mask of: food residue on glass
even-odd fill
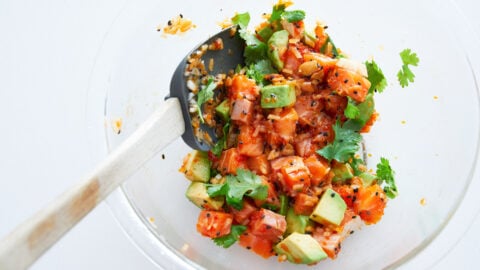
[[[196,27],[196,26],[191,20],[186,18],[181,14],[180,14],[175,17],[171,19],[167,22],[166,26],[162,26],[162,25],[157,26],[157,31],[161,32],[163,29],[163,33],[171,35],[174,35],[184,33]]]
[[[111,125],[113,130],[116,134],[120,134],[122,129],[123,123],[123,119],[120,117],[117,118],[113,120],[112,119],[112,123]]]

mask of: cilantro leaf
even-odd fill
[[[282,13],[285,11],[286,5],[283,4],[279,5],[277,4],[273,6],[272,12],[270,17],[269,20],[270,23],[280,20],[281,18]]]
[[[281,15],[281,17],[291,23],[300,21],[304,19],[305,17],[305,12],[301,10],[295,10],[291,11],[284,11]]]
[[[316,152],[330,161],[334,159],[340,162],[345,162],[349,160],[360,148],[359,144],[362,138],[360,134],[350,129],[342,128],[340,125],[340,121],[337,121],[333,127],[335,134],[335,138],[333,142],[327,145],[321,149]]]
[[[227,175],[226,183],[222,184],[215,184],[211,185],[207,188],[207,192],[209,196],[213,197],[222,195],[226,196],[226,203],[239,210],[243,208],[243,196],[248,196],[257,199],[265,199],[268,194],[268,189],[266,185],[264,185],[260,177],[251,171],[239,168],[237,171],[237,176],[231,175]]]
[[[369,93],[373,93],[376,89],[381,94],[387,85],[387,81],[382,71],[378,66],[374,60],[369,61],[371,62],[366,61],[365,65],[367,69],[368,78],[366,78],[370,81],[371,85],[369,89]]]
[[[416,53],[412,52],[411,49],[404,49],[400,54],[403,64],[401,70],[397,73],[397,77],[400,84],[402,88],[403,88],[414,82],[415,76],[411,70],[409,66],[418,66],[419,60],[419,59]]]
[[[260,60],[264,59],[268,59],[267,51],[268,47],[267,44],[259,40],[255,35],[251,33],[246,29],[240,29],[239,32],[240,37],[245,40],[246,46],[244,50],[245,63],[248,65],[255,63]]]
[[[227,248],[231,246],[239,239],[240,235],[246,231],[247,227],[243,225],[232,225],[231,228],[231,232],[227,235],[221,237],[215,238],[213,240],[216,245],[221,246],[225,248]]]
[[[377,164],[377,168],[376,172],[379,183],[380,185],[384,180],[385,184],[384,191],[385,191],[387,196],[392,199],[396,197],[398,194],[397,188],[395,182],[395,173],[392,169],[389,163],[389,160],[385,158],[381,157],[380,160],[381,161]]]
[[[226,146],[226,141],[227,135],[229,131],[230,125],[230,121],[228,121],[223,127],[222,132],[223,130],[223,137],[217,141],[217,142],[211,149],[212,153],[216,155],[216,156],[220,156],[224,148],[225,150]]]
[[[238,25],[241,29],[245,29],[247,28],[250,21],[250,14],[247,12],[243,13],[237,13],[231,20],[234,25]]]
[[[278,73],[277,72],[272,66],[270,61],[266,59],[263,59],[249,66],[246,72],[247,77],[248,77],[255,80],[258,85],[262,86],[264,83],[264,76],[268,74]]]
[[[343,58],[344,56],[340,54],[339,54],[338,50],[333,41],[330,37],[329,35],[327,38],[327,39],[323,45],[321,46],[320,51],[323,54],[325,54],[328,44],[330,43],[332,47],[332,50],[333,58]]]
[[[418,66],[419,60],[419,59],[416,53],[412,53],[411,49],[404,49],[400,54],[400,56],[404,65],[409,65]]]
[[[408,66],[409,65],[403,65],[401,70],[397,73],[397,77],[400,84],[402,88],[403,88],[409,85],[409,82],[414,82],[415,75],[413,73]]]
[[[197,97],[197,108],[200,119],[201,122],[204,123],[203,115],[201,109],[203,104],[209,100],[213,98],[214,94],[214,92],[213,92],[217,85],[214,83],[212,78],[211,77],[208,81],[206,86],[205,86],[198,92]]]
[[[349,97],[348,96],[348,101],[347,106],[344,111],[344,115],[348,118],[350,119],[354,119],[358,117],[360,115],[360,111],[356,104],[355,104],[354,100]]]
[[[267,49],[268,49],[267,45],[263,42],[259,42],[259,43],[245,47],[244,51],[245,63],[248,65],[255,63],[260,60],[267,59],[268,59]]]

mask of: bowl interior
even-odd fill
[[[389,158],[396,175],[399,197],[390,201],[381,222],[364,228],[351,236],[342,244],[342,251],[336,260],[326,260],[315,267],[333,269],[378,269],[398,265],[413,256],[433,239],[445,225],[458,206],[471,179],[477,156],[479,133],[479,104],[478,91],[471,62],[475,61],[464,46],[471,38],[455,30],[455,23],[461,23],[458,14],[450,12],[450,1],[359,1],[349,0],[324,2],[296,1],[293,9],[305,9],[310,26],[318,19],[328,23],[328,31],[336,45],[356,60],[364,61],[373,57],[382,68],[390,84],[384,92],[376,95],[376,108],[380,115],[380,119],[365,138],[369,164],[376,164],[381,156]],[[270,2],[178,1],[173,5],[166,5],[158,1],[144,1],[127,4],[112,26],[101,51],[96,71],[98,80],[93,80],[92,88],[104,93],[103,108],[105,121],[103,143],[107,150],[115,148],[161,103],[167,94],[172,73],[185,54],[210,35],[220,30],[218,23],[238,12],[249,11],[254,24],[260,20],[260,15],[271,10]],[[139,219],[148,230],[144,237],[168,247],[175,255],[152,251],[148,255],[160,264],[168,256],[178,256],[195,266],[211,269],[265,269],[274,265],[279,269],[293,269],[299,266],[277,263],[275,258],[265,260],[236,245],[228,249],[217,247],[210,239],[200,236],[196,231],[195,225],[199,210],[185,198],[184,194],[189,182],[178,171],[182,159],[190,149],[179,138],[150,161],[122,187],[122,192]],[[403,89],[398,84],[396,74],[401,66],[399,51],[410,47],[420,58],[419,66],[413,68],[416,77],[413,85]],[[164,24],[179,13],[196,23],[196,28],[182,35],[166,36],[156,30],[157,25]],[[123,123],[120,135],[113,131],[111,122],[121,118]],[[123,219],[122,225],[129,229],[128,219]]]

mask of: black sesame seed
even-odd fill
[[[345,79],[344,82],[345,84],[348,83],[348,79]]]
[[[335,197],[335,193],[331,193],[330,195],[332,198]]]
[[[170,26],[172,25],[172,23],[170,19],[167,24]]]
[[[183,18],[183,15],[181,14],[179,14],[180,18]]]

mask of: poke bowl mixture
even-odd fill
[[[389,199],[395,198],[398,194],[394,179],[394,173],[387,158],[381,158],[374,168],[368,168],[362,151],[362,134],[369,133],[378,117],[375,107],[375,97],[388,86],[385,77],[375,61],[358,62],[351,59],[335,45],[324,24],[318,22],[311,30],[304,25],[305,11],[290,10],[291,2],[280,1],[258,26],[252,31],[248,29],[250,18],[249,13],[238,13],[232,19],[231,35],[238,35],[245,40],[245,64],[226,74],[208,74],[214,63],[202,61],[201,56],[206,50],[223,50],[222,39],[204,46],[190,57],[185,73],[188,87],[192,93],[190,112],[196,135],[212,147],[208,152],[194,150],[186,156],[179,171],[191,182],[185,196],[200,209],[196,229],[201,235],[211,238],[216,245],[227,248],[236,243],[265,258],[278,255],[278,261],[312,265],[327,258],[334,259],[339,253],[344,240],[362,226],[374,224],[381,220]],[[402,87],[414,80],[408,65],[417,65],[418,59],[409,49],[401,53],[402,59],[409,58],[398,76]],[[214,129],[216,139],[200,129],[204,125]]]

